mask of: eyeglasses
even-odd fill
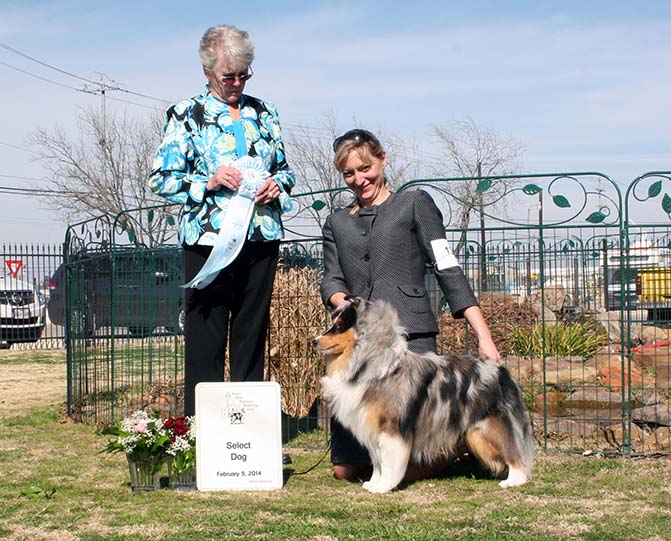
[[[381,146],[377,138],[369,131],[361,129],[352,129],[335,139],[333,143],[333,149],[336,153],[342,144],[347,141],[352,141],[358,144],[365,143],[373,143],[374,145]]]
[[[225,85],[230,85],[234,83],[237,78],[241,82],[245,82],[250,79],[253,75],[253,69],[249,65],[247,72],[243,73],[231,74],[224,75],[220,77],[220,81]]]

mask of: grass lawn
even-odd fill
[[[290,449],[295,463],[285,467],[285,488],[270,492],[233,492],[181,493],[167,490],[136,494],[130,491],[127,465],[123,456],[98,454],[106,440],[90,426],[72,423],[61,415],[65,394],[64,353],[0,351],[0,501],[0,539],[33,541],[160,540],[195,540],[254,539],[331,541],[357,539],[439,540],[452,539],[493,540],[542,540],[565,539],[604,540],[667,540],[671,531],[671,461],[664,458],[632,460],[538,453],[533,480],[519,489],[503,490],[492,480],[467,467],[456,468],[445,478],[420,481],[386,495],[370,495],[356,484],[333,480],[327,459],[306,475],[293,475],[309,468],[323,456],[324,452]]]

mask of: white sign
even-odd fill
[[[281,392],[278,382],[204,382],[196,385],[196,450],[197,490],[261,490],[278,489],[283,486],[281,429]]]

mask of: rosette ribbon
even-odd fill
[[[258,157],[245,156],[233,162],[231,166],[239,170],[242,177],[240,187],[231,200],[211,253],[203,266],[195,277],[189,282],[180,287],[200,289],[204,288],[212,282],[223,268],[227,266],[236,258],[245,242],[254,207],[255,194],[270,174],[265,169],[262,159]]]

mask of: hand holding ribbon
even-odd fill
[[[256,194],[255,202],[258,204],[269,204],[278,198],[280,194],[280,189],[278,184],[270,175],[259,189]]]
[[[231,168],[236,168],[240,177],[240,183],[237,192],[231,199],[213,249],[204,265],[195,277],[189,282],[180,287],[187,287],[201,289],[207,286],[214,280],[221,270],[230,264],[238,255],[245,241],[255,202],[263,187],[273,183],[279,189],[267,172],[261,158],[257,157],[244,156],[231,164]],[[213,178],[220,174],[225,175],[227,171],[222,167],[217,172]],[[268,197],[268,193],[272,193],[272,188],[266,188],[263,197]]]

